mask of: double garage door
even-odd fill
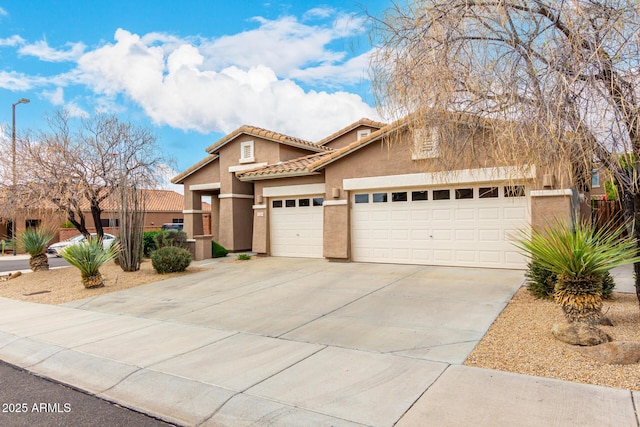
[[[355,261],[393,263],[502,268],[524,268],[526,261],[512,243],[519,230],[530,228],[530,218],[526,188],[522,185],[505,185],[468,187],[451,187],[416,189],[365,190],[352,192],[352,256]]]

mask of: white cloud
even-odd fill
[[[0,71],[0,88],[5,89],[17,91],[20,90],[27,90],[32,88],[38,84],[41,79],[31,77],[24,74],[13,71],[8,72],[4,71]]]
[[[368,79],[367,70],[373,50],[363,54],[352,58],[341,64],[323,64],[318,66],[295,70],[290,73],[290,77],[294,79],[305,83],[314,84],[322,83],[329,87],[341,84],[356,84]]]
[[[13,47],[25,43],[24,39],[18,35],[14,35],[7,38],[0,38],[0,46],[8,46]]]
[[[46,99],[52,104],[56,106],[64,105],[64,92],[61,87],[57,87],[54,91],[42,91],[41,95]]]
[[[78,103],[73,102],[69,102],[64,105],[64,110],[72,117],[85,118],[87,118],[91,115],[77,104]]]
[[[166,164],[160,164],[157,169],[158,174],[160,179],[159,186],[160,189],[169,190],[175,191],[181,194],[184,194],[184,186],[171,183],[171,179],[180,173],[174,169],[170,166]]]
[[[167,56],[158,45],[146,45],[139,36],[123,30],[117,30],[115,43],[106,45],[84,55],[79,61],[78,75],[98,93],[112,96],[122,92],[139,104],[154,122],[185,130],[196,130],[204,133],[213,132],[229,132],[243,124],[249,124],[268,128],[312,140],[320,139],[338,128],[362,117],[377,118],[376,112],[356,95],[344,92],[330,93],[305,90],[292,80],[278,78],[276,72],[265,64],[249,67],[229,66],[218,72],[204,69],[205,55],[194,45],[182,45]]]
[[[8,16],[8,13],[4,8],[0,7],[0,16]]]
[[[50,47],[45,39],[31,44],[24,44],[17,52],[22,55],[34,56],[43,61],[52,62],[59,62],[74,61],[82,55],[86,48],[85,44],[81,43],[67,43],[68,50],[57,50]]]
[[[334,9],[327,7],[316,7],[306,12],[303,16],[303,20],[307,20],[327,18],[331,16],[335,13]]]

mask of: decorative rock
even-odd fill
[[[639,363],[640,361],[640,343],[634,342],[617,341],[589,347],[581,347],[574,349],[584,355],[606,364],[612,364],[623,365]]]
[[[587,346],[594,346],[612,341],[611,337],[603,331],[594,326],[585,323],[577,322],[569,324],[554,324],[552,327],[552,334],[559,340],[572,345]]]

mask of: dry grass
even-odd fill
[[[76,268],[70,267],[53,269],[46,271],[26,273],[16,278],[6,281],[0,281],[0,297],[4,297],[32,302],[48,304],[58,304],[130,288],[170,278],[189,274],[204,270],[207,268],[191,266],[184,272],[159,275],[155,272],[149,260],[145,260],[141,265],[140,270],[135,272],[125,272],[113,262],[108,263],[101,267],[100,271],[105,280],[105,287],[90,289],[85,289],[80,280],[80,273]],[[44,291],[49,292],[32,295],[26,295]]]
[[[560,306],[549,300],[540,300],[532,296],[526,288],[522,288],[516,294],[466,361],[466,365],[571,381],[640,391],[640,377],[638,364],[628,365],[608,365],[584,356],[573,350],[572,346],[556,340],[551,333],[552,324],[565,322]],[[629,341],[640,342],[640,312],[635,294],[614,293],[613,299],[604,301],[604,310],[614,326],[600,326],[616,341]]]

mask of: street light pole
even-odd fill
[[[12,104],[12,190],[14,198],[16,193],[16,127],[16,115],[15,113],[17,104],[27,104],[31,101],[26,98],[20,98],[17,102]],[[12,223],[12,238],[14,241],[13,255],[16,256],[17,252],[16,243],[17,245],[16,234],[17,230],[16,225],[17,219],[17,215],[15,203],[14,204],[14,217]]]

